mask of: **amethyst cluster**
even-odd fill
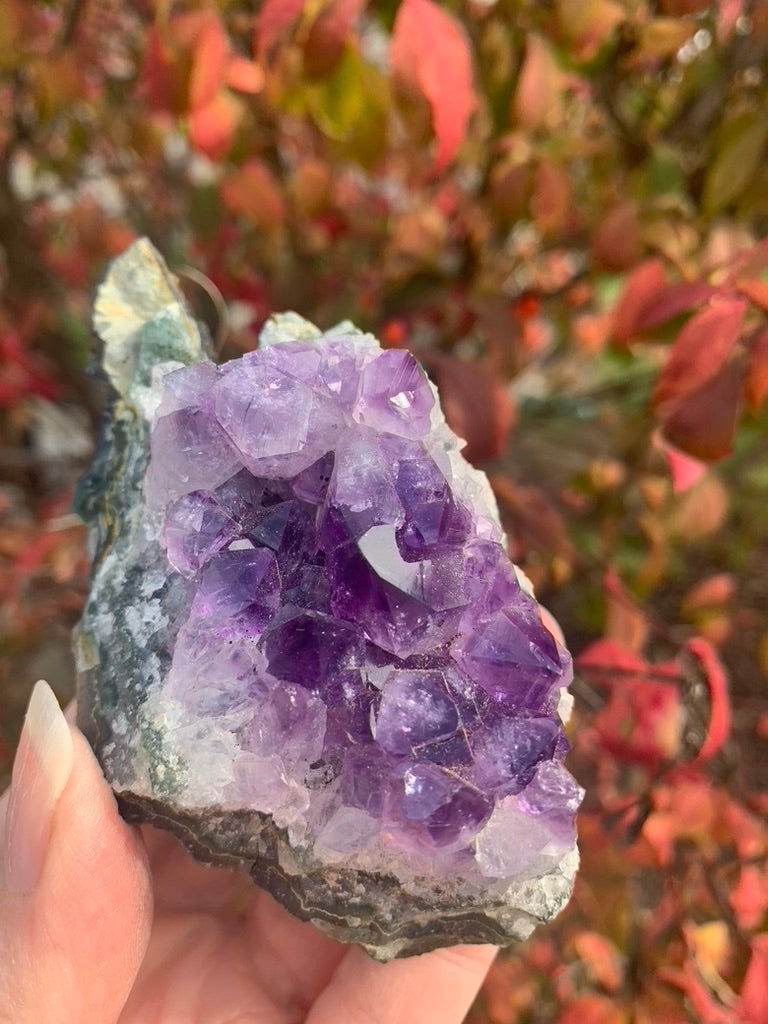
[[[488,481],[461,458],[459,441],[446,426],[433,387],[411,353],[381,350],[374,338],[345,326],[325,334],[290,314],[267,325],[259,349],[221,367],[167,340],[185,312],[169,295],[133,332],[102,325],[106,367],[120,394],[106,463],[97,463],[97,480],[119,469],[121,482],[84,509],[100,526],[93,587],[79,636],[82,720],[127,813],[171,827],[205,860],[243,864],[289,908],[337,937],[359,941],[382,958],[457,941],[509,941],[556,913],[568,898],[576,863],[573,817],[582,793],[563,766],[570,657],[545,624],[529,587],[509,561]],[[123,302],[136,302],[134,277],[111,282]],[[146,424],[145,441],[125,444],[130,423]],[[103,526],[121,508],[121,526]]]
[[[179,701],[182,715],[225,721],[233,738],[232,779],[222,793],[231,806],[251,803],[292,827],[299,840],[348,857],[386,848],[406,855],[433,871],[435,858],[464,851],[490,876],[509,873],[520,851],[486,851],[482,832],[513,796],[515,829],[545,819],[555,835],[568,831],[577,790],[561,764],[566,747],[557,708],[570,660],[541,620],[537,603],[523,587],[504,550],[500,531],[490,516],[472,507],[471,494],[453,473],[450,438],[436,410],[435,392],[414,357],[406,351],[382,351],[349,335],[268,346],[222,366],[200,364],[169,373],[152,433],[147,496],[163,518],[161,535],[170,567],[189,581],[189,610],[163,697]],[[295,815],[298,792],[303,798],[306,831]]]

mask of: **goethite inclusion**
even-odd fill
[[[219,367],[205,359],[197,332],[161,262],[148,243],[140,242],[114,263],[97,299],[95,325],[105,342],[104,366],[118,394],[100,456],[84,485],[81,506],[94,531],[94,581],[78,637],[83,724],[128,815],[171,827],[204,860],[242,864],[292,910],[337,937],[359,942],[380,959],[459,941],[510,941],[556,913],[568,898],[576,863],[573,817],[582,793],[562,764],[567,749],[560,714],[567,701],[570,657],[542,622],[536,601],[509,561],[487,480],[464,461],[423,370],[407,351],[382,351],[374,338],[346,325],[324,335],[294,315],[277,318],[265,329],[259,350]]]

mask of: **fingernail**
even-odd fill
[[[49,843],[54,810],[70,775],[73,763],[73,750],[71,734],[54,693],[46,682],[40,680],[34,687],[27,711],[14,763],[6,825],[4,856],[4,876],[6,888],[13,893],[30,892],[35,888],[42,872]]]

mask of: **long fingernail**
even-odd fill
[[[21,893],[30,892],[35,888],[42,872],[49,843],[54,810],[70,776],[73,763],[73,750],[71,734],[54,693],[46,682],[39,681],[32,692],[14,763],[3,853],[5,886],[10,892]]]

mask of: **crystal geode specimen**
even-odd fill
[[[567,703],[570,657],[542,622],[537,603],[509,561],[488,481],[464,461],[425,374],[409,352],[381,350],[375,339],[346,324],[324,334],[291,313],[268,323],[258,350],[219,367],[206,358],[201,338],[161,260],[147,242],[139,242],[113,263],[95,303],[95,327],[105,344],[104,367],[115,391],[98,456],[80,491],[80,508],[90,527],[94,579],[78,634],[79,718],[128,817],[169,827],[203,860],[244,867],[292,912],[341,940],[358,942],[380,960],[459,942],[509,943],[557,913],[568,899],[577,862],[573,818],[582,793],[562,764],[567,747],[559,712]]]

